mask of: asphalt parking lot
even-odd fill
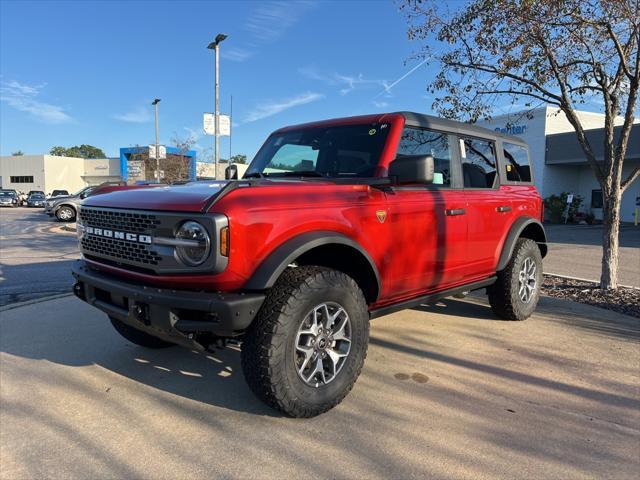
[[[132,345],[117,335],[103,314],[70,297],[2,312],[0,350],[2,407],[0,411],[0,477],[5,479],[40,478],[321,478],[636,478],[640,467],[640,330],[636,319],[564,301],[544,298],[535,316],[524,322],[498,322],[480,299],[443,301],[437,305],[399,313],[373,321],[369,354],[363,373],[351,394],[335,410],[311,420],[297,420],[281,417],[254,398],[242,379],[236,347],[201,355],[179,347],[153,351]]]
[[[49,295],[69,292],[73,282],[69,272],[71,262],[79,257],[75,233],[60,231],[62,224],[53,220],[43,212],[42,208],[0,208],[0,302],[0,306],[16,302],[26,301]]]

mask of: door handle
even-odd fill
[[[510,206],[498,206],[497,208],[496,206],[496,211],[501,213],[508,212],[512,210],[512,207]]]
[[[466,213],[465,209],[461,208],[459,209],[449,209],[445,210],[446,215],[448,216],[452,216],[463,215]]]

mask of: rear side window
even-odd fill
[[[506,177],[508,181],[521,182],[531,182],[531,167],[527,148],[522,146],[508,143],[503,143],[503,152],[505,160],[505,165]]]
[[[447,134],[420,129],[407,127],[403,131],[400,143],[397,152],[397,157],[420,155],[431,155],[434,159],[434,179],[433,184],[447,186],[451,186],[451,151],[449,137]]]
[[[495,148],[493,142],[485,140],[469,138],[460,138],[460,144],[463,176],[464,180],[464,187],[471,188],[493,188],[496,182],[496,159]]]

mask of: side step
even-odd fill
[[[476,282],[445,290],[403,301],[393,304],[381,307],[370,311],[370,320],[402,310],[413,308],[426,303],[431,303],[447,297],[459,295],[465,293],[492,285],[498,277],[494,276],[489,278]]]

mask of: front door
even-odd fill
[[[464,277],[466,258],[467,223],[465,194],[461,189],[452,189],[452,152],[451,143],[456,138],[444,133],[408,127],[403,132],[397,155],[433,155],[435,165],[434,183],[430,185],[395,186],[387,190],[388,218],[397,249],[390,254],[384,267],[388,274],[389,292],[393,297],[407,297],[457,283]]]

